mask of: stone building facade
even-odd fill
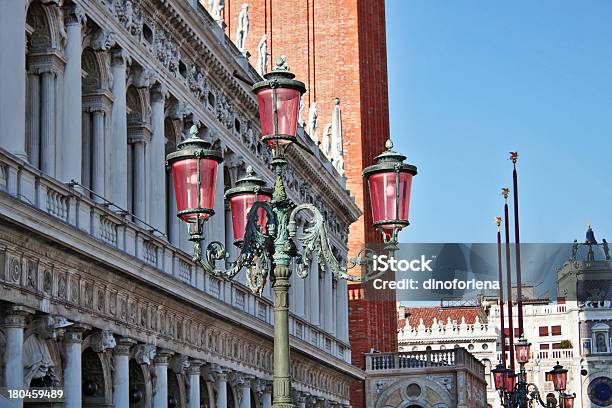
[[[366,355],[366,408],[374,408],[392,407],[401,408],[487,408],[484,366],[464,348],[457,348],[449,350],[434,350],[388,353],[372,353]]]
[[[225,189],[232,187],[248,164],[270,184],[270,152],[261,142],[256,102],[249,87],[259,76],[207,12],[190,1],[124,0],[17,0],[4,3],[0,19],[0,238],[0,294],[3,321],[0,333],[1,384],[9,388],[54,386],[64,390],[63,406],[167,407],[271,407],[273,314],[269,287],[260,298],[247,291],[242,273],[234,283],[216,279],[191,262],[191,248],[185,225],[176,218],[172,182],[164,162],[166,153],[175,149],[193,123],[199,126],[201,136],[220,145],[225,159],[218,172],[215,216],[205,224],[205,237],[225,243],[233,259],[231,216],[222,196]],[[365,376],[350,364],[347,284],[332,278],[331,273],[315,264],[307,280],[292,277],[290,327],[295,400],[301,408],[349,405],[349,383]],[[328,221],[331,243],[340,258],[347,259],[349,225],[361,215],[338,172],[302,130],[299,138],[309,152],[293,149],[286,182],[290,199],[316,204]],[[26,399],[16,406],[45,406],[43,402]]]

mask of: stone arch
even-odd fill
[[[83,94],[97,94],[103,87],[103,68],[104,64],[102,56],[91,48],[87,47],[83,51],[81,55],[81,67],[84,75],[82,81],[82,86]]]
[[[213,383],[205,380],[207,379],[203,376],[199,376],[200,386],[200,405],[204,408],[210,408],[215,406],[215,399],[214,401],[215,394],[214,387]]]
[[[39,0],[34,0],[29,5],[26,15],[26,28],[28,36],[28,40],[27,53],[44,53],[48,52],[53,48],[57,48],[57,42],[54,27],[53,18],[50,7],[43,6]]]
[[[182,408],[186,406],[185,389],[185,383],[184,374],[175,372],[169,368],[168,371],[168,404],[169,408],[171,399],[174,399],[177,408],[181,407]]]
[[[97,353],[89,346],[91,336],[83,342],[83,351],[81,356],[82,366],[81,379],[83,396],[82,403],[82,407],[91,407],[106,406],[112,403],[112,383],[110,353],[105,352]]]
[[[375,408],[391,407],[402,408],[407,408],[413,405],[428,407],[436,407],[440,408],[453,406],[454,402],[451,394],[448,389],[434,380],[420,377],[402,379],[393,383],[384,389],[381,392],[375,403]],[[416,385],[420,390],[420,392],[408,392],[408,387]]]
[[[239,404],[237,398],[237,394],[238,393],[234,392],[234,388],[228,383],[226,384],[227,394],[227,407],[225,408],[235,408],[239,407]]]
[[[130,408],[142,408],[151,406],[152,396],[152,383],[149,365],[145,364],[139,364],[136,359],[132,358],[129,362],[129,383],[130,387],[129,391],[130,395]],[[140,392],[140,400],[138,401],[138,392]]]

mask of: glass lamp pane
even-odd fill
[[[300,91],[295,89],[287,88],[277,88],[275,89],[266,89],[260,90],[257,94],[260,117],[260,122],[263,136],[282,135],[296,136],[300,96]],[[277,100],[277,105],[278,131],[275,133],[274,126],[273,93],[276,90]],[[290,143],[286,141],[278,141],[279,144]],[[277,142],[270,141],[271,145]]]
[[[500,371],[502,372],[494,372],[494,378],[495,388],[498,390],[500,390],[504,388],[504,371]]]
[[[372,207],[373,221],[375,222],[396,220],[406,222],[408,221],[412,178],[412,174],[405,172],[398,173],[391,171],[372,174],[369,178],[370,198]],[[402,228],[402,225],[391,224],[383,226],[383,228],[392,230],[394,226]],[[399,205],[396,213],[396,201],[399,197]],[[399,176],[399,184],[396,186],[396,176]],[[399,195],[396,194],[397,187],[399,187]]]
[[[516,348],[516,358],[519,363],[527,363],[529,358],[529,351],[530,347],[527,345],[516,345],[515,350]]]
[[[198,159],[192,159],[178,160],[172,164],[172,170],[177,206],[178,211],[200,208],[214,209],[215,200],[216,178],[217,174],[218,164],[215,160],[207,159],[200,159],[200,201],[198,204],[198,182],[197,167]],[[199,216],[202,220],[208,218],[210,214],[185,214],[180,217],[187,222],[195,222]]]
[[[553,382],[555,390],[556,391],[562,391],[566,389],[567,373],[568,372],[560,372],[553,375]]]
[[[561,397],[561,408],[573,408],[574,406],[574,401],[575,397],[571,395],[565,395]]]
[[[230,205],[234,238],[235,241],[243,240],[247,222],[247,216],[255,201],[255,193],[245,193],[232,196],[230,199]],[[260,229],[264,230],[267,220],[267,212],[263,209],[258,209],[258,222]],[[259,194],[257,201],[263,201],[267,202],[271,200],[271,196]]]

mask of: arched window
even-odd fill
[[[27,80],[26,97],[26,151],[30,164],[51,176],[55,176],[55,162],[56,130],[61,121],[57,114],[56,104],[57,100],[56,92],[58,68],[62,64],[54,64],[57,57],[54,52],[56,45],[54,40],[53,27],[50,23],[47,6],[43,6],[40,1],[34,0],[28,9],[26,17],[26,34],[27,38],[26,67]]]
[[[485,379],[487,386],[487,388],[490,388],[492,384],[491,379],[491,367],[492,369],[491,361],[488,359],[484,359],[481,361],[484,366],[485,372]]]
[[[97,52],[90,48],[86,48],[83,52],[81,58],[81,68],[83,73],[82,90],[82,150],[81,173],[81,183],[96,194],[105,197],[105,144],[107,128],[110,124],[111,101],[108,97],[108,82],[105,71],[105,59],[109,57],[103,52]]]
[[[150,139],[151,133],[148,121],[149,102],[148,90],[144,88],[137,88],[132,85],[128,87],[126,98],[127,108],[127,126],[128,140],[126,141],[128,145],[127,157],[128,210],[141,220],[146,220],[146,178],[147,144]]]

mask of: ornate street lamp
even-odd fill
[[[515,347],[515,353],[517,362],[522,365],[526,364],[529,360],[530,350],[531,343],[527,341],[523,335],[521,335],[520,339],[516,342]]]
[[[364,169],[363,174],[367,183],[372,211],[373,225],[382,233],[384,241],[388,249],[397,249],[397,236],[400,230],[409,225],[409,209],[412,180],[413,176],[417,174],[417,167],[403,162],[407,158],[403,154],[393,151],[393,143],[389,140],[385,143],[386,150],[374,158],[375,164]]]
[[[525,367],[529,360],[530,348],[531,345],[522,334],[521,337],[515,345],[516,357],[520,367],[520,372],[518,375],[507,369],[500,363],[492,372],[494,376],[495,387],[499,394],[502,402],[502,406],[506,408],[524,408],[533,406],[537,403],[546,408],[573,408],[575,394],[570,395],[565,393],[568,370],[563,368],[558,362],[551,371],[546,373],[546,380],[553,382],[555,391],[559,392],[559,405],[557,405],[556,400],[552,399],[542,400],[538,387],[535,384],[527,382]]]
[[[551,378],[555,391],[566,391],[567,376],[568,370],[563,368],[558,361],[552,370],[546,373],[548,378]]]
[[[505,384],[507,373],[508,370],[501,364],[498,364],[495,369],[494,368],[491,372],[493,373],[494,381],[494,385],[496,390],[502,392],[505,388]]]
[[[207,142],[198,137],[197,126],[191,129],[191,137],[177,145],[178,150],[167,155],[167,163],[172,172],[178,212],[177,216],[187,223],[196,223],[207,219],[214,214],[216,179],[218,165],[223,159],[220,151],[214,148]]]
[[[300,99],[301,95],[306,92],[305,84],[294,79],[295,75],[289,71],[285,56],[281,56],[275,69],[268,73],[264,74],[264,80],[253,85],[253,91],[257,95],[262,133],[262,140],[271,146],[278,148],[296,141]]]
[[[246,175],[236,182],[236,186],[226,191],[225,198],[229,200],[234,238],[234,244],[240,248],[243,242],[247,221],[247,215],[255,202],[267,202],[271,201],[272,195],[272,190],[266,187],[264,181],[256,176],[252,167],[248,166],[246,171]],[[265,232],[265,228],[267,223],[267,216],[264,209],[259,209],[257,217],[260,230]]]
[[[323,216],[313,204],[294,204],[287,196],[284,184],[284,170],[287,164],[285,148],[296,140],[300,96],[305,92],[304,84],[296,80],[288,69],[285,58],[281,57],[275,69],[264,76],[265,80],[254,85],[252,90],[257,94],[263,139],[273,150],[274,156],[271,164],[275,173],[274,187],[271,192],[249,167],[245,177],[239,180],[235,187],[225,192],[230,205],[235,243],[241,251],[227,270],[215,267],[217,261],[226,260],[226,251],[221,243],[213,241],[206,246],[205,257],[202,256],[203,224],[213,215],[217,166],[222,160],[220,152],[199,138],[196,125],[190,131],[192,137],[179,145],[177,151],[168,155],[167,160],[173,174],[179,217],[190,225],[190,238],[194,246],[194,260],[208,273],[230,280],[245,267],[247,284],[254,293],[260,295],[269,277],[274,293],[274,361],[273,408],[293,408],[289,353],[288,300],[289,279],[292,272],[289,266],[293,260],[298,277],[306,278],[313,261],[320,260],[335,277],[355,281],[363,281],[372,277],[367,273],[363,276],[348,275],[347,270],[363,262],[358,258],[348,267],[341,265],[333,254]],[[366,169],[364,173],[370,187],[370,198],[374,209],[375,226],[382,231],[386,242],[396,244],[398,231],[408,224],[408,211],[412,176],[416,175],[416,167],[403,163],[405,156],[391,150],[392,146],[389,141],[386,151],[376,158],[376,164]],[[297,215],[301,212],[308,212],[309,226],[298,235]]]

